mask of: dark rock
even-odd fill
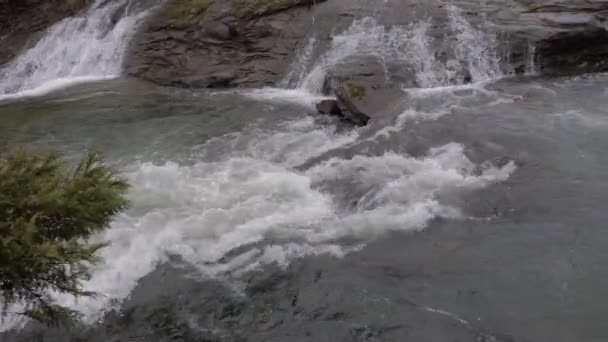
[[[352,89],[347,84],[343,84],[337,92],[336,95],[338,99],[337,104],[340,110],[347,119],[353,123],[358,126],[363,126],[367,125],[370,120],[370,116],[363,112],[355,102],[355,98],[357,98],[358,93],[353,93]]]
[[[538,56],[540,71],[546,74],[576,74],[592,72],[601,72],[608,71],[608,31],[602,28],[587,28],[587,29],[565,32],[557,34],[538,43]]]
[[[319,113],[327,115],[337,116],[341,117],[344,116],[341,109],[340,108],[337,101],[335,100],[324,100],[322,101],[316,105],[316,107]]]
[[[299,44],[311,29],[313,12],[318,5],[313,5],[324,1],[299,0],[263,1],[253,2],[253,6],[243,7],[242,2],[218,0],[192,14],[174,16],[183,5],[177,0],[172,0],[165,7],[150,17],[135,38],[130,57],[127,61],[128,74],[161,84],[189,87],[217,88],[224,87],[252,87],[269,86],[278,82],[286,73]]]

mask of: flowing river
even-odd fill
[[[301,341],[293,336],[307,336],[316,341],[603,341],[607,335],[605,299],[608,295],[607,246],[608,156],[608,74],[554,78],[536,77],[532,60],[527,75],[513,77],[502,60],[493,35],[469,23],[455,5],[449,11],[456,63],[435,58],[428,19],[405,25],[382,25],[375,17],[359,17],[321,53],[314,54],[317,39],[312,35],[281,87],[227,91],[189,90],[161,87],[123,76],[120,71],[129,33],[146,14],[140,9],[110,8],[99,1],[81,17],[69,18],[50,29],[47,36],[0,72],[0,150],[21,146],[37,149],[57,149],[74,161],[88,150],[98,150],[129,179],[131,207],[98,239],[111,244],[100,252],[103,262],[96,266],[85,288],[103,295],[79,300],[57,296],[58,301],[81,311],[90,325],[115,308],[134,315],[125,335],[137,332],[157,309],[188,326],[179,328],[199,336],[231,337],[236,324],[250,340]],[[352,129],[313,114],[325,73],[353,56],[373,56],[391,67],[413,68],[419,88],[404,87],[400,110],[374,120],[370,126]],[[224,305],[221,298],[232,298],[268,319],[260,326],[254,318],[240,317],[241,323],[209,323],[208,316]],[[254,277],[267,287],[253,292],[244,285]],[[106,23],[117,9],[126,13],[109,30]],[[65,332],[48,332],[49,341],[67,341]],[[26,322],[5,320],[4,330],[21,327]],[[8,342],[28,340],[16,332],[5,335]],[[464,82],[459,71],[464,65],[470,73],[470,82]],[[100,333],[85,340],[109,341]],[[173,340],[159,335],[157,341]]]

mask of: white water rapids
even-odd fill
[[[333,151],[397,134],[411,118],[434,119],[444,114],[445,108],[437,108],[429,113],[410,109],[398,116],[395,123],[371,134],[365,128],[337,134],[333,125],[321,127],[310,117],[283,122],[270,131],[254,125],[247,130],[213,139],[195,148],[197,161],[191,164],[140,162],[127,168],[124,173],[132,186],[129,195],[132,205],[129,211],[116,219],[109,230],[96,238],[110,244],[99,253],[103,262],[93,268],[93,277],[84,285],[87,290],[101,293],[99,297],[79,299],[57,296],[58,302],[81,311],[89,322],[95,321],[111,303],[118,303],[128,297],[140,279],[151,272],[171,255],[176,255],[198,268],[204,276],[217,277],[239,274],[269,263],[285,265],[295,257],[328,253],[339,257],[359,248],[372,239],[392,231],[410,231],[424,229],[430,221],[438,217],[457,218],[462,215],[459,209],[440,199],[451,194],[472,191],[507,179],[516,167],[512,162],[499,169],[489,164],[476,165],[466,157],[463,146],[455,142],[429,149],[424,157],[416,158],[396,149],[379,154],[358,154],[351,157],[333,156],[304,169],[299,166]],[[474,84],[502,77],[494,39],[471,26],[454,7],[449,12],[456,60],[442,62],[434,55],[429,34],[430,22],[425,20],[406,26],[385,27],[372,18],[357,19],[348,30],[334,37],[330,49],[317,61],[313,61],[316,40],[311,38],[302,57],[294,65],[286,84],[296,84],[295,89],[261,89],[248,92],[248,96],[260,101],[286,101],[309,105],[318,98],[326,72],[345,59],[357,56],[375,56],[383,61],[413,68],[418,82],[423,89],[463,84],[462,67],[468,69]],[[56,24],[36,46],[22,55],[4,70],[0,93],[10,96],[47,91],[50,84],[114,77],[120,74],[125,47],[134,28],[144,13],[123,16],[115,25],[110,23],[112,14],[128,1],[118,1],[104,7],[99,0],[86,13]],[[220,160],[206,159],[206,152],[223,151]],[[353,203],[344,203],[350,196],[358,199]]]

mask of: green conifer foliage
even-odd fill
[[[73,321],[77,313],[53,303],[49,292],[66,293],[77,297],[95,295],[83,290],[81,282],[90,278],[89,267],[98,261],[95,254],[104,244],[88,243],[90,236],[107,228],[114,216],[126,208],[127,202],[125,195],[128,185],[111,169],[105,165],[98,154],[90,154],[73,169],[68,169],[59,156],[53,153],[39,154],[17,151],[5,157],[0,157],[0,301],[3,305],[2,316],[6,315],[9,305],[18,303],[26,306],[18,313],[49,324],[59,324]]]

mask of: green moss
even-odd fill
[[[172,0],[161,11],[159,17],[161,20],[178,26],[191,24],[193,20],[197,18],[204,13],[215,0]]]
[[[281,11],[295,6],[304,4],[308,2],[307,0],[233,0],[233,7],[232,14],[239,18],[247,18],[258,17]]]
[[[349,93],[349,94],[352,98],[356,98],[360,99],[364,97],[365,97],[367,90],[365,87],[358,85],[355,83],[351,81],[347,81],[346,83],[345,81],[345,85]]]

